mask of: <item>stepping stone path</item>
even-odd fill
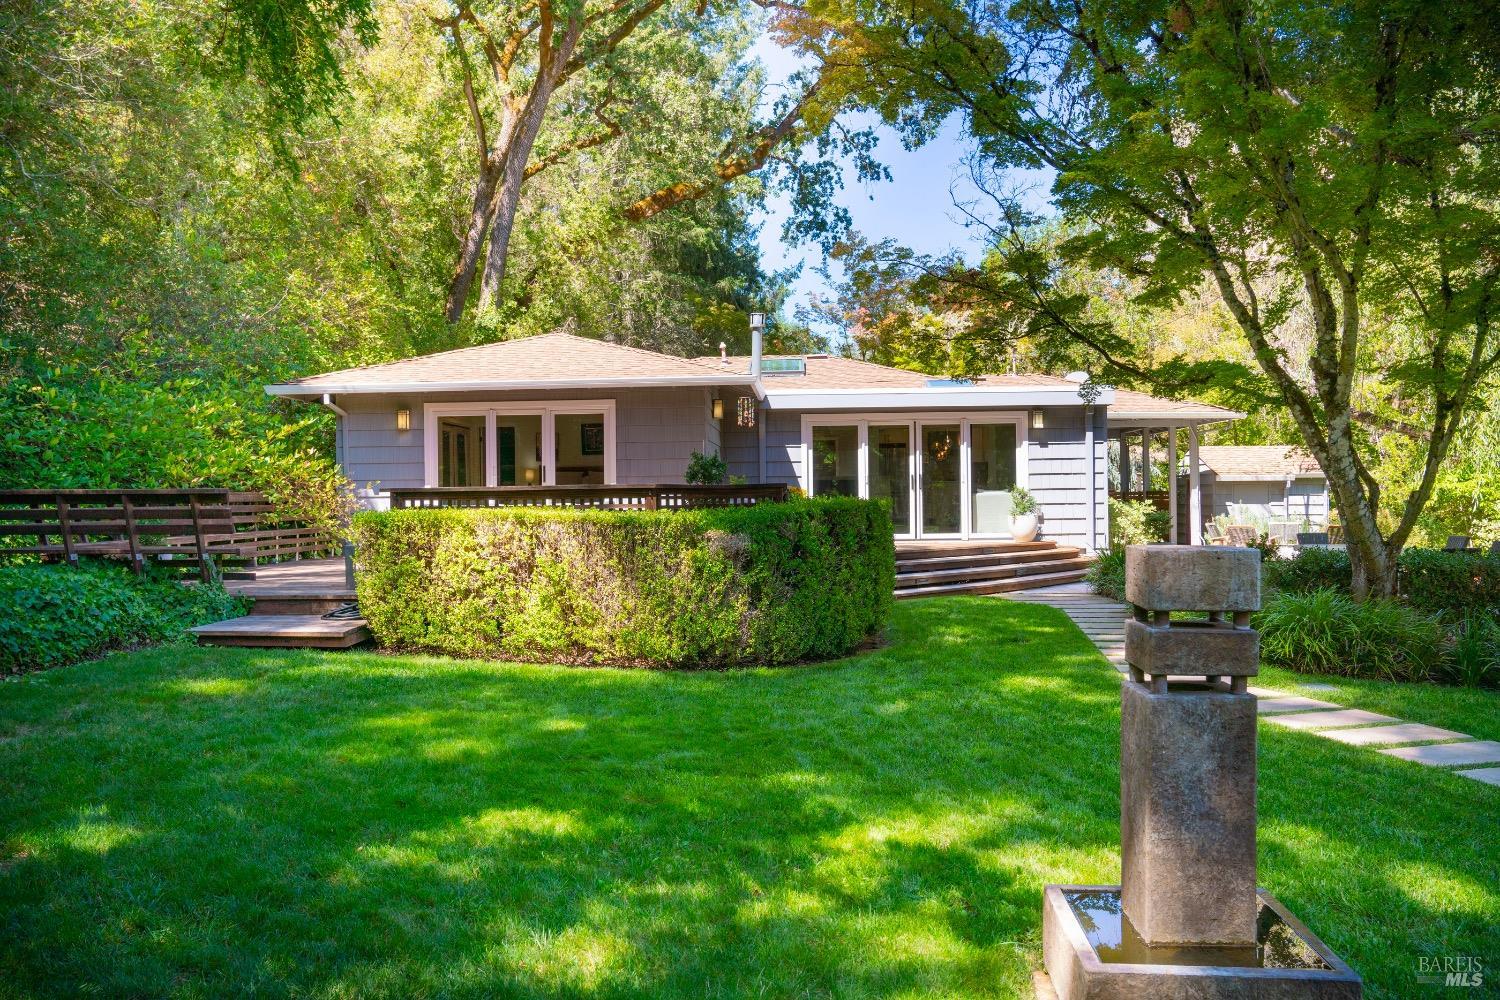
[[[1356,746],[1387,746],[1379,753],[1428,766],[1459,769],[1451,773],[1500,788],[1500,742],[1477,740],[1465,734],[1356,709],[1347,709],[1337,704],[1252,686],[1249,691],[1258,697],[1258,711],[1268,723]],[[1070,584],[995,595],[1007,600],[1051,606],[1063,611],[1088,637],[1121,676],[1128,672],[1124,657],[1124,624],[1131,612],[1127,605],[1090,592],[1085,584]],[[1308,682],[1302,688],[1317,691],[1337,691],[1334,685]]]

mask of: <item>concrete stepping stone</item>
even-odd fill
[[[1402,723],[1395,725],[1326,731],[1319,734],[1333,740],[1356,746],[1427,742],[1446,740],[1468,740],[1473,738],[1463,734],[1419,723]]]
[[[1337,709],[1341,707],[1335,704],[1299,696],[1283,696],[1275,698],[1263,699],[1258,702],[1257,710],[1260,715],[1269,715],[1281,713],[1298,712],[1315,709],[1326,710]]]
[[[1247,691],[1261,699],[1272,699],[1284,697],[1286,692],[1253,686],[1248,686]]]
[[[1323,711],[1271,716],[1265,721],[1294,730],[1309,730],[1379,723],[1400,723],[1398,719],[1358,709],[1342,709],[1335,711]]]
[[[1500,767],[1485,768],[1456,771],[1458,775],[1492,785],[1500,786]]]
[[[1500,742],[1488,741],[1474,741],[1472,742],[1394,748],[1377,751],[1385,755],[1432,766],[1449,766],[1500,763]]]

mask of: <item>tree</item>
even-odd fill
[[[1279,397],[1326,474],[1343,518],[1357,595],[1393,593],[1398,555],[1417,524],[1459,427],[1492,389],[1500,354],[1494,323],[1500,244],[1500,19],[1493,4],[1445,5],[1339,0],[1330,4],[1087,0],[1024,0],[1013,8],[940,2],[884,11],[876,28],[891,82],[932,114],[964,114],[980,153],[993,166],[1056,170],[1055,202],[1081,229],[1049,254],[1037,245],[1031,220],[1013,202],[1000,214],[990,259],[963,278],[971,289],[1029,313],[1033,331],[1086,343],[1112,370],[1179,389],[1233,372],[1222,363],[1143,364],[1135,344],[1057,280],[1071,263],[1139,280],[1135,305],[1168,306],[1210,279],[1248,344],[1265,385]],[[1405,421],[1422,425],[1421,455],[1393,523],[1380,523],[1383,487],[1369,469],[1369,432],[1357,421],[1352,400],[1363,381],[1378,377],[1406,403]],[[1369,327],[1392,322],[1413,330],[1410,351],[1375,370],[1367,338]],[[1309,326],[1305,359],[1288,334],[1300,312]]]

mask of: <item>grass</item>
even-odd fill
[[[1025,997],[1040,956],[1040,889],[1044,883],[1118,880],[1118,681],[1059,611],[1027,604],[955,598],[900,604],[888,647],[821,667],[692,674],[593,670],[368,654],[169,648],[133,653],[0,684],[0,995],[303,996]],[[1412,996],[1419,955],[1471,955],[1500,961],[1499,789],[1313,737],[1261,727],[1261,880],[1367,976],[1367,997]],[[1423,688],[1398,715],[1446,724],[1471,717],[1464,704],[1423,717]]]

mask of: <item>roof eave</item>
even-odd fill
[[[1201,424],[1239,420],[1246,416],[1243,412],[1218,410],[1212,412],[1180,411],[1132,411],[1117,413],[1112,411],[1108,416],[1109,427],[1120,427],[1159,426],[1163,424],[1176,425]]]
[[[460,382],[432,382],[410,381],[396,382],[282,383],[265,385],[268,396],[319,398],[325,394],[400,394],[607,388],[708,387],[723,385],[745,385],[754,387],[758,396],[763,395],[756,379],[748,373],[707,373],[701,376],[669,376],[578,379],[484,380]]]
[[[941,409],[961,409],[991,407],[1031,407],[1084,405],[1089,402],[1107,406],[1113,399],[1113,390],[1103,389],[1094,400],[1083,400],[1076,387],[995,387],[973,386],[949,387],[925,387],[911,386],[858,389],[776,389],[766,394],[767,408],[806,411],[830,410]]]

